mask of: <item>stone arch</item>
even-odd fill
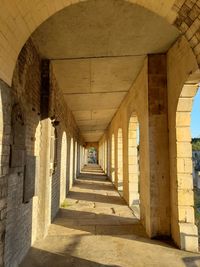
[[[111,179],[113,183],[115,180],[115,137],[113,132],[112,136],[111,145]]]
[[[108,166],[107,157],[107,144],[108,146],[107,141],[106,139],[104,142],[104,170],[107,175],[107,164]]]
[[[61,165],[60,182],[60,204],[65,200],[66,196],[66,192],[67,184],[66,186],[67,180],[67,138],[65,130],[62,135],[61,152]]]
[[[36,1],[19,3],[4,3],[0,12],[1,22],[0,30],[1,34],[0,37],[1,41],[0,60],[0,64],[1,68],[0,73],[0,78],[5,81],[9,85],[11,85],[13,72],[17,58],[24,44],[35,30],[45,21],[59,11],[73,4],[77,4],[77,1],[65,0],[57,0],[55,4],[50,0],[42,0],[36,3]],[[194,5],[188,5],[186,14],[182,15],[182,9],[185,10],[185,4],[187,1],[176,0],[176,2],[172,1],[163,1],[165,2],[155,1],[152,5],[152,2],[140,0],[126,0],[131,4],[136,4],[165,19],[168,23],[173,24],[184,34],[189,41],[192,39],[188,32],[196,32],[197,26],[198,26],[196,21],[192,21],[188,19],[192,25],[192,29],[184,22],[187,20],[189,11],[192,11]],[[198,47],[194,51],[198,60],[199,58]],[[200,42],[195,39],[197,46]],[[189,43],[194,47],[194,38],[193,43]],[[185,19],[182,22],[180,18]],[[185,23],[187,27],[184,27]]]
[[[196,94],[198,87],[198,83],[194,80],[194,75],[190,75],[188,79],[185,83],[182,89],[180,96],[178,100],[176,114],[176,171],[177,175],[176,179],[177,183],[177,198],[175,203],[177,203],[177,211],[178,231],[179,237],[175,237],[176,241],[182,250],[183,249],[189,251],[198,251],[198,232],[196,224],[195,226],[194,209],[194,197],[193,188],[192,165],[192,156],[191,133],[190,129],[191,121],[191,114],[193,102],[193,99]]]
[[[69,182],[69,188],[70,190],[73,184],[74,170],[74,140],[71,136],[70,145],[70,167]]]
[[[128,172],[129,200],[129,205],[134,208],[136,213],[139,214],[139,143],[139,123],[137,115],[133,112],[129,120],[128,135]]]
[[[78,145],[77,141],[75,141],[74,148],[74,177],[72,178],[76,179],[77,175],[77,163],[78,157],[77,159],[78,153]]]
[[[123,135],[122,128],[120,128],[118,129],[117,142],[117,186],[118,190],[122,195],[123,193]]]

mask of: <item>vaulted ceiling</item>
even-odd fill
[[[66,102],[72,111],[83,136],[87,142],[98,141],[107,127],[112,118],[119,107],[121,102],[133,83],[141,68],[147,54],[166,52],[179,35],[179,32],[162,18],[147,10],[134,4],[129,3],[121,0],[93,0],[86,2],[81,2],[71,6],[59,12],[42,24],[35,32],[32,37],[42,56],[52,60],[53,67],[59,86],[62,90]]]

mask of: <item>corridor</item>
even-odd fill
[[[100,167],[89,165],[84,167],[78,179],[77,179],[49,229],[47,237],[43,240],[36,242],[19,267],[100,267],[107,266],[114,267],[167,266],[173,267],[190,266],[200,266],[198,254],[194,254],[178,250],[166,243],[148,239],[142,226],[111,183],[103,173]],[[159,256],[162,255],[162,260]]]

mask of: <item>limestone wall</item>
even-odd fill
[[[41,88],[41,59],[30,39],[24,47],[21,52],[15,68],[12,86],[10,89],[5,83],[0,82],[1,95],[1,123],[3,126],[1,130],[1,167],[0,182],[1,186],[0,197],[0,219],[1,249],[0,266],[4,262],[5,266],[17,266],[27,252],[32,243],[38,238],[43,237],[47,232],[49,224],[53,220],[60,205],[60,194],[62,135],[65,130],[68,142],[67,160],[69,165],[69,140],[72,136],[77,141],[82,141],[77,127],[71,112],[65,104],[55,80],[54,74],[50,71],[50,89],[49,114],[47,118],[41,120],[41,96],[40,92]],[[51,173],[51,163],[50,159],[51,151],[51,135],[53,127],[50,117],[54,117],[60,123],[56,126],[57,136],[57,144],[55,150],[57,164],[53,173]],[[34,190],[34,197],[28,198],[30,190]],[[66,171],[66,179],[69,177],[69,166],[67,166]],[[69,187],[66,181],[66,187]]]
[[[197,85],[200,77],[196,72],[198,69],[196,59],[188,43],[183,36],[169,51],[167,56],[168,60],[168,86],[169,134],[170,162],[171,204],[171,226],[172,236],[178,246],[184,249],[195,251],[197,250],[197,230],[194,224],[194,212],[193,207],[194,203],[192,171],[192,153],[191,144],[190,121],[190,115],[192,108],[192,101],[197,89]]]

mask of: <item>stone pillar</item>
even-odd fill
[[[49,105],[50,83],[49,85],[50,76],[49,61],[47,60],[42,61],[41,76],[41,110],[40,108],[41,114],[41,135],[40,140],[41,144],[40,149],[40,177],[38,187],[38,222],[37,237],[38,239],[42,238],[47,234],[48,228],[51,222],[51,186],[50,163],[50,145],[51,129],[52,127],[50,119],[48,119],[49,113]]]
[[[167,81],[166,58],[166,54],[148,55],[148,90],[149,134],[149,193],[150,191],[149,200],[149,218],[147,221],[146,229],[150,237],[169,236],[170,234],[170,186],[169,163],[168,119],[167,90]]]
[[[88,159],[88,152],[87,148],[85,148],[84,153],[84,165],[87,165]]]
[[[80,173],[81,159],[81,145],[79,144],[77,144],[77,175],[78,177]]]

